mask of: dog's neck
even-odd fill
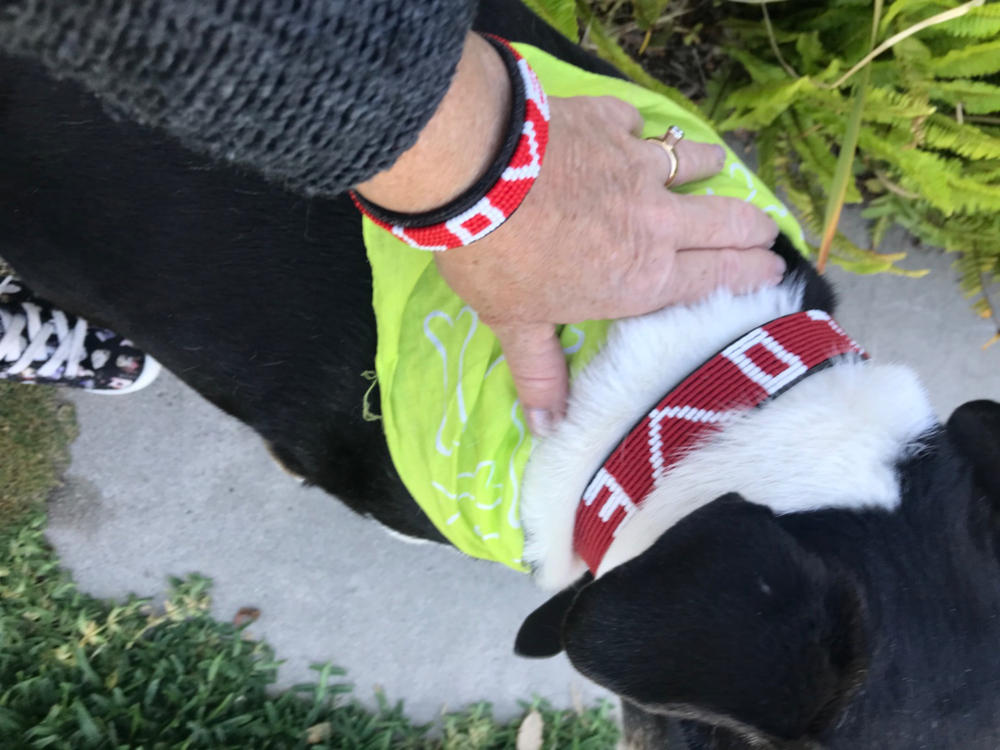
[[[815,374],[763,408],[736,415],[679,461],[618,533],[598,571],[598,576],[643,552],[666,530],[690,512],[732,490],[781,514],[825,507],[895,507],[900,497],[895,465],[936,422],[918,378],[906,367],[859,363],[846,363]],[[737,297],[722,292],[696,306],[668,310],[615,323],[604,348],[574,380],[567,416],[552,436],[538,442],[524,474],[522,516],[525,532],[525,561],[534,568],[539,584],[546,588],[566,587],[586,570],[572,549],[573,527],[582,490],[610,452],[647,409],[700,364],[747,330],[802,309],[802,283],[787,281],[779,287]]]

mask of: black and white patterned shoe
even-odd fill
[[[91,326],[83,319],[60,310],[33,295],[23,283],[11,276],[0,279],[0,380],[69,386],[103,394],[123,394],[135,392],[150,384],[161,370],[160,364],[135,347],[133,343],[112,331]]]

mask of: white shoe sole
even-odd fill
[[[114,396],[131,394],[143,389],[152,383],[158,376],[163,368],[160,363],[148,355],[144,355],[145,359],[144,367],[138,378],[130,385],[121,389],[100,389],[88,390],[87,392],[99,395],[105,395]]]

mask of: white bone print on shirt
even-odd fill
[[[439,482],[432,480],[432,486],[447,497],[457,502],[465,500],[475,503],[476,507],[485,510],[490,510],[498,506],[503,501],[503,484],[495,480],[496,463],[491,460],[480,462],[472,472],[464,472],[457,474],[458,482],[456,492],[452,492]],[[484,486],[490,493],[490,497],[484,500],[478,497],[476,492],[478,488]],[[478,481],[476,477],[486,474],[482,481]],[[497,494],[493,496],[494,490]]]
[[[438,352],[442,361],[444,400],[443,414],[435,438],[435,447],[438,453],[444,456],[450,456],[459,443],[458,438],[468,419],[465,404],[462,380],[465,354],[469,342],[476,331],[478,323],[478,315],[469,307],[465,305],[454,319],[446,312],[439,310],[432,311],[425,317],[423,325],[424,334]],[[443,336],[438,336],[433,329],[440,325],[446,325],[451,328],[467,324],[468,328],[459,353],[452,352],[450,357],[445,341],[453,341],[453,337],[444,332]],[[446,438],[444,434],[448,426],[452,402],[455,403],[456,417],[461,425],[452,431],[453,437]],[[455,388],[455,399],[449,398],[451,386]]]

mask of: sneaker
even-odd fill
[[[161,364],[135,347],[133,343],[112,331],[91,326],[83,319],[55,308],[49,303],[34,296],[23,283],[9,275],[0,280],[0,380],[39,384],[52,384],[85,389],[96,393],[117,395],[135,392],[150,384],[160,372]]]

